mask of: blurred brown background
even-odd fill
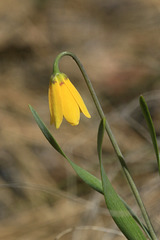
[[[95,192],[83,183],[75,174],[71,168],[49,145],[38,128],[28,108],[28,103],[34,107],[54,135],[60,145],[68,156],[78,164],[99,177],[98,160],[96,150],[96,137],[99,120],[97,113],[83,79],[76,65],[71,58],[66,57],[61,60],[60,69],[68,75],[83,97],[92,116],[91,121],[83,117],[78,127],[72,127],[64,120],[59,131],[49,124],[49,114],[47,96],[49,79],[52,72],[53,62],[58,53],[66,50],[74,52],[80,59],[90,78],[121,148],[150,215],[158,236],[160,236],[160,187],[156,161],[148,133],[138,103],[138,95],[144,92],[152,114],[158,138],[160,133],[160,92],[160,3],[156,0],[114,0],[110,1],[100,0],[88,0],[84,1],[76,0],[0,0],[0,6],[0,238],[8,240],[48,240],[53,239],[58,235],[57,239],[126,239],[117,233],[117,229],[105,207],[103,196]],[[125,181],[111,145],[106,137],[104,147],[104,158],[107,173],[117,191],[133,208],[139,216],[139,210]],[[82,226],[89,226],[86,230]]]

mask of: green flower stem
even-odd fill
[[[153,228],[146,210],[142,200],[135,184],[128,169],[123,156],[116,140],[112,132],[108,122],[107,123],[107,119],[105,128],[110,140],[118,158],[121,165],[124,173],[129,184],[137,202],[141,210],[142,214],[150,233],[152,240],[157,240],[157,238],[156,236]],[[96,107],[98,112],[101,119],[104,119],[105,117],[104,113],[97,97],[90,80],[83,66],[78,58],[73,53],[66,51],[67,52],[63,52],[58,55],[54,63],[53,69],[53,73],[55,74],[60,72],[59,69],[58,64],[60,60],[63,56],[68,56],[72,57],[77,64],[84,78],[89,90]]]
[[[56,57],[53,67],[53,74],[60,73],[59,66],[59,62],[62,57],[68,54],[64,54],[68,52],[63,52],[61,53]]]

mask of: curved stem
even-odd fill
[[[150,221],[149,217],[142,200],[135,184],[133,180],[126,164],[124,158],[116,140],[108,123],[106,119],[106,124],[105,128],[110,140],[118,158],[121,165],[124,173],[129,184],[137,202],[141,210],[141,212],[145,221],[149,231],[152,238],[152,240],[157,240],[154,230]],[[67,52],[63,52],[58,55],[54,63],[53,70],[54,73],[59,73],[59,69],[58,64],[60,59],[64,56],[68,56],[72,57],[77,64],[84,78],[91,95],[98,112],[101,119],[103,119],[105,116],[101,106],[95,92],[90,80],[83,66],[78,58],[73,53],[66,51]]]

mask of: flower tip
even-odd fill
[[[87,106],[83,106],[83,110],[82,108],[81,111],[87,118],[91,118],[91,116],[86,107]]]
[[[55,122],[53,118],[51,116],[50,121],[50,125],[53,125],[54,124],[56,129],[58,129],[60,127],[61,123],[62,122]]]
[[[79,121],[71,123],[69,123],[73,126],[75,126],[79,125]]]
[[[90,116],[89,112],[85,115],[87,118],[91,118],[91,114]]]
[[[61,123],[61,122],[55,122],[54,124],[57,130],[58,128],[59,130]]]

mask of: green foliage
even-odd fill
[[[153,145],[157,160],[159,172],[160,175],[160,159],[158,147],[157,142],[155,130],[151,116],[146,102],[143,96],[141,95],[139,99],[140,105],[144,116],[147,123],[148,128],[150,133]]]
[[[44,135],[48,141],[53,147],[56,150],[68,161],[75,171],[80,178],[91,187],[97,191],[101,193],[103,193],[102,189],[102,185],[100,180],[88,172],[77,165],[68,158],[62,150],[47,128],[40,118],[35,110],[29,105],[31,111],[39,127]]]
[[[91,174],[87,171],[83,169],[70,160],[65,154],[52,135],[48,129],[40,118],[37,113],[32,106],[29,105],[31,111],[39,127],[44,135],[48,141],[56,151],[58,151],[69,163],[75,171],[80,178],[91,187],[100,193],[103,194],[102,182],[97,178]],[[138,224],[143,228],[146,233],[148,233],[148,231],[138,218],[132,211],[128,205],[122,199],[122,201],[128,210],[129,212]],[[99,148],[98,152],[100,153],[101,151]],[[99,147],[102,145],[98,144]]]
[[[134,219],[126,207],[123,202],[115,191],[110,182],[105,172],[102,161],[102,147],[103,137],[105,129],[105,119],[102,119],[100,123],[98,134],[97,146],[99,158],[101,173],[102,184],[104,195],[105,201],[108,208],[113,219],[119,228],[126,237],[129,240],[145,240],[148,238],[146,238]]]

